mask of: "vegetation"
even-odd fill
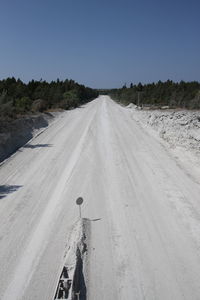
[[[156,83],[147,84],[143,85],[140,83],[137,85],[129,84],[131,86],[127,88],[125,84],[121,89],[113,89],[107,92],[113,99],[118,101],[126,105],[132,103],[142,106],[148,106],[155,107],[168,106],[174,108],[178,107],[182,108],[195,109],[200,109],[200,83],[195,81],[193,82],[186,82],[182,81],[179,83],[175,83],[169,79],[168,81],[164,82],[159,81]]]
[[[4,117],[15,118],[19,114],[25,114],[37,111],[43,111],[48,109],[55,108],[69,109],[77,107],[93,99],[99,95],[97,91],[79,84],[72,80],[61,81],[58,79],[49,83],[43,80],[37,81],[33,80],[26,84],[19,79],[17,81],[14,77],[12,78],[8,78],[0,81],[0,117]]]

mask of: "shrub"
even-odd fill
[[[29,97],[23,97],[21,98],[16,100],[15,102],[15,106],[17,110],[17,111],[22,112],[26,112],[24,111],[30,110],[31,104],[32,103]]]

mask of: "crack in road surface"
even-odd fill
[[[85,219],[81,219],[76,223],[71,232],[70,237],[67,243],[68,248],[65,254],[65,259],[64,264],[60,278],[58,283],[54,300],[60,299],[73,300],[87,300],[87,294],[85,278],[84,272],[86,260],[87,250],[88,245],[89,237],[90,224],[88,220],[84,218]]]

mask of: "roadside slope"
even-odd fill
[[[40,131],[44,128],[48,126],[53,120],[53,114],[47,113],[42,113],[44,114],[33,115],[22,117],[18,119],[10,121],[0,121],[0,163],[7,158],[30,140]]]

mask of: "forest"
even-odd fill
[[[131,83],[129,87],[126,86],[126,83],[121,89],[113,89],[106,92],[114,99],[126,105],[130,103],[133,103],[140,106],[148,106],[154,108],[158,108],[163,106],[167,106],[171,108],[200,109],[200,83],[196,81],[190,82],[180,81],[178,84],[170,80],[165,81],[167,82],[158,81],[157,83],[145,84],[144,85],[140,83],[136,85]]]
[[[166,82],[158,81],[157,83],[141,84],[143,83],[135,84],[131,83],[128,88],[125,84],[122,88],[107,90],[96,90],[77,83],[73,80],[67,80],[62,81],[58,79],[55,81],[48,82],[41,79],[40,81],[32,80],[27,83],[25,83],[19,79],[11,78],[0,80],[0,118],[12,119],[22,115],[54,109],[70,109],[75,108],[94,99],[100,94],[106,94],[110,95],[112,99],[122,103],[125,105],[133,103],[142,107],[147,106],[153,108],[159,108],[165,106],[173,108],[200,109],[200,83],[196,81],[190,82],[180,81],[178,84],[168,79]]]
[[[73,80],[67,80],[61,81],[58,79],[49,83],[43,80],[38,81],[32,80],[26,84],[19,79],[11,78],[0,80],[0,118],[15,118],[20,115],[28,114],[29,113],[42,112],[51,109],[68,109],[75,108],[97,97],[99,93],[95,90],[79,84]]]

